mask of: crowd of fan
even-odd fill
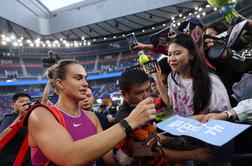
[[[252,74],[251,52],[252,20],[247,20],[245,31],[241,35],[250,37],[238,42],[244,42],[230,48],[225,48],[219,56],[211,57],[204,47],[214,48],[216,38],[204,37],[204,34],[215,36],[225,30],[216,26],[205,27],[201,21],[194,17],[190,17],[182,25],[179,30],[183,32],[173,36],[168,45],[158,49],[152,44],[137,43],[132,49],[141,50],[145,49],[166,54],[166,57],[159,61],[155,73],[148,75],[142,70],[134,67],[123,71],[118,83],[123,98],[123,102],[119,106],[111,100],[110,92],[115,90],[116,83],[107,89],[103,87],[100,97],[102,102],[95,116],[91,113],[94,100],[93,89],[89,87],[86,78],[87,74],[84,68],[78,62],[71,60],[63,60],[48,70],[48,83],[44,89],[43,104],[53,104],[49,99],[49,92],[54,90],[58,100],[53,107],[60,111],[66,121],[67,129],[62,128],[52,114],[43,107],[38,107],[31,113],[28,124],[31,150],[31,161],[33,165],[45,165],[49,160],[59,165],[67,163],[72,166],[80,164],[91,165],[96,161],[96,165],[105,165],[104,160],[107,164],[122,165],[203,165],[231,165],[231,159],[225,160],[210,160],[215,149],[209,145],[203,144],[186,137],[174,137],[170,135],[159,134],[159,139],[157,139],[157,131],[150,121],[154,119],[158,122],[163,120],[174,114],[195,119],[204,123],[211,119],[219,119],[242,123],[252,123],[251,109],[252,86],[251,82]],[[235,153],[244,148],[248,150],[251,140],[245,139],[235,141]],[[24,108],[21,115],[16,115],[9,124],[13,123],[23,117]],[[243,159],[244,165],[250,165],[252,161]],[[17,104],[18,98],[13,98],[13,105]],[[87,148],[89,144],[93,144],[92,148]],[[7,129],[8,125],[3,121]],[[85,120],[85,126],[81,125]],[[145,146],[143,142],[151,146]],[[87,111],[85,112],[80,110],[79,108]]]

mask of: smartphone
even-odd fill
[[[156,68],[158,64],[157,61],[158,60],[153,60],[149,61],[143,64],[143,65],[141,64],[140,66],[140,64],[129,67],[124,70],[129,70],[134,68],[135,69],[139,69],[143,71],[147,74],[148,74],[148,75],[156,72]]]
[[[135,46],[136,46],[138,42],[134,34],[132,33],[125,36],[125,37],[128,42],[129,46],[131,49]]]
[[[145,70],[146,75],[147,73],[148,75],[156,72],[157,62],[157,60],[151,60],[153,61],[149,61],[143,64],[143,67],[142,65],[144,72]]]

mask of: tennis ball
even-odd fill
[[[144,55],[141,55],[138,59],[139,63],[143,64],[149,61],[150,59],[148,56],[143,54]]]

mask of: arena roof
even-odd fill
[[[3,1],[0,7],[0,15],[2,18],[0,26],[2,31],[12,32],[17,36],[24,36],[24,38],[29,38],[33,40],[39,37],[53,40],[63,38],[63,39],[74,40],[80,39],[83,37],[87,39],[101,39],[121,36],[128,33],[134,32],[143,34],[157,29],[154,28],[162,27],[163,24],[167,24],[171,22],[173,17],[180,17],[177,15],[181,14],[185,16],[194,11],[195,7],[206,7],[206,0],[196,0],[192,1],[188,0],[154,0],[90,0],[81,1],[64,7],[62,6],[54,11],[52,7],[48,6],[46,2],[41,0],[3,0]]]
[[[87,1],[85,0],[40,0],[43,5],[51,12],[52,12],[58,9],[69,6],[82,1]]]

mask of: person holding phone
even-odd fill
[[[204,62],[207,66],[209,69],[214,70],[214,68],[212,64],[209,61],[204,48],[204,42],[203,37],[205,30],[205,28],[203,22],[199,19],[193,16],[189,16],[185,21],[181,23],[181,25],[177,28],[176,32],[174,29],[170,28],[170,32],[173,32],[171,33],[167,32],[167,37],[163,39],[165,40],[164,44],[154,44],[153,42],[149,44],[146,44],[138,42],[136,46],[132,47],[132,50],[141,50],[145,49],[149,50],[153,52],[160,53],[166,55],[168,54],[169,48],[170,40],[175,37],[178,32],[181,33],[185,33],[190,34],[190,35],[199,48],[200,55],[204,58]],[[161,42],[159,41],[154,41],[157,42]],[[163,30],[159,31],[162,32],[162,31]],[[161,39],[159,38],[158,38],[159,40]]]
[[[173,113],[185,117],[198,114],[211,112],[216,111],[220,111],[231,108],[228,96],[226,89],[220,79],[215,74],[209,73],[206,65],[204,62],[203,58],[199,53],[198,48],[196,44],[190,35],[186,34],[178,34],[173,40],[169,46],[168,57],[168,62],[172,69],[172,71],[169,75],[167,80],[168,86],[168,92],[161,80],[160,73],[159,69],[154,78],[157,83],[160,94],[163,100],[167,106],[173,106]]]
[[[128,42],[130,50],[131,49],[133,49],[133,47],[137,46],[138,42],[134,34],[135,33],[132,33],[125,36],[125,37]]]
[[[14,95],[12,99],[13,112],[12,112],[8,114],[4,115],[4,117],[1,123],[0,128],[0,133],[1,133],[12,123],[16,120],[17,121],[21,119],[25,113],[26,111],[30,106],[31,98],[29,94],[23,93],[18,93]]]
[[[31,99],[30,95],[29,95],[25,93],[18,93],[13,96],[12,100],[13,112],[4,115],[4,117],[0,125],[0,140],[1,140],[12,130],[11,126],[14,125],[19,122],[26,112],[27,110],[30,106]],[[28,131],[24,129],[21,129],[15,136],[12,141],[12,143],[8,144],[8,149],[7,149],[0,151],[0,156],[1,160],[0,161],[0,165],[11,165],[14,161],[19,150],[20,149],[16,147],[20,147],[22,145],[22,141],[19,141],[24,139],[26,131]],[[26,155],[22,163],[27,165],[30,163],[30,159],[28,155]]]

